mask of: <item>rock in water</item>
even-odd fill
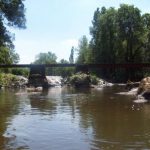
[[[49,88],[50,87],[57,86],[61,86],[61,82],[62,78],[61,76],[46,76],[48,83]]]
[[[40,92],[44,89],[41,87],[35,87],[37,88],[33,87],[29,87],[28,89],[27,87],[27,92]]]
[[[150,99],[150,77],[145,77],[147,78],[142,79],[139,85],[137,93],[138,95],[142,95],[145,99]]]

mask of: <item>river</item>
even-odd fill
[[[106,87],[102,89],[76,89],[69,87],[59,87],[51,88],[41,93],[27,93],[25,89],[16,90],[12,89],[4,90],[3,88],[0,92],[0,150],[146,150],[150,149],[150,107],[149,103],[134,103],[134,97],[130,95],[120,95],[115,93],[121,92],[125,89],[120,86],[114,86],[110,87]]]

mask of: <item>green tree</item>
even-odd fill
[[[0,3],[0,11],[1,9],[0,14],[1,18],[4,22],[4,19],[9,27],[10,26],[21,28],[25,28],[26,27],[25,25],[26,21],[25,16],[25,8],[23,2],[25,0],[1,0]]]
[[[118,26],[118,37],[120,45],[120,50],[122,50],[122,52],[123,56],[121,61],[127,63],[133,63],[144,62],[144,53],[145,37],[145,32],[143,24],[141,12],[138,8],[133,6],[133,5],[122,4],[118,10],[117,18]],[[142,69],[138,69],[134,68],[135,69],[127,69],[126,76],[127,79],[133,80],[139,76],[143,76],[142,73]]]
[[[139,57],[143,55],[142,54],[143,42],[144,30],[142,22],[142,18],[140,10],[132,5],[130,5],[122,4],[118,10],[118,21],[117,19],[118,25],[118,30],[119,38],[121,41],[121,48],[124,52],[124,62],[128,62],[132,63],[142,61],[142,56],[141,58]]]
[[[146,13],[147,14],[143,14],[142,18],[144,29],[145,33],[144,31],[145,35],[144,33],[144,38],[145,44],[143,44],[144,48],[144,62],[145,62],[149,63],[150,61],[150,14]]]
[[[57,57],[55,54],[49,51],[50,52],[44,53],[39,53],[36,57],[34,63],[35,64],[49,64],[56,63]]]
[[[116,48],[117,33],[116,35],[117,29],[117,24],[116,19],[117,11],[113,8],[106,9],[105,7],[102,7],[101,10],[97,9],[94,14],[93,21],[92,20],[93,25],[90,29],[90,34],[91,32],[92,38],[90,44],[90,51],[91,51],[90,55],[93,55],[93,59],[92,57],[94,63],[116,63],[116,57],[117,53]],[[110,70],[103,68],[105,69],[98,69],[96,72],[107,78],[112,77],[112,72],[111,68]]]
[[[74,63],[74,47],[72,47],[71,49],[70,58],[69,56],[69,61],[70,63]]]
[[[53,64],[57,63],[56,60],[57,60],[57,56],[53,53],[49,51],[50,52],[44,53],[39,53],[36,57],[34,63],[35,64]],[[56,75],[56,70],[58,69],[54,68],[46,68],[46,74],[49,75]]]
[[[0,63],[14,63],[18,62],[19,59],[18,54],[15,53],[14,48],[13,42],[14,38],[14,35],[10,33],[7,29],[8,26],[18,28],[25,28],[26,21],[25,16],[25,8],[23,2],[23,0],[1,0],[0,3],[0,47],[0,55],[3,55],[1,56],[0,57]],[[2,57],[5,53],[5,57],[4,58]]]
[[[82,63],[80,64],[85,63],[90,63],[91,62],[91,58],[92,56],[89,49],[89,45],[87,37],[84,35],[79,41],[78,49],[77,50],[78,52],[77,63]]]
[[[92,27],[90,27],[90,33],[92,37],[91,41],[90,42],[91,52],[93,56],[93,62],[96,63],[97,61],[98,56],[99,58],[99,53],[97,53],[97,52],[99,48],[99,31],[100,33],[99,29],[100,30],[99,26],[100,22],[99,21],[99,17],[101,14],[100,10],[99,9],[98,7],[97,9],[94,13],[93,19],[92,22]],[[107,8],[103,7],[103,11],[104,9],[103,13],[104,13],[106,9]]]
[[[149,62],[150,58],[150,16],[149,14],[145,14],[141,15],[141,11],[137,8],[132,5],[122,4],[121,4],[119,8],[115,9],[111,7],[107,9],[103,6],[100,11],[99,7],[94,13],[94,16],[92,22],[92,26],[90,29],[90,33],[92,37],[92,38],[89,45],[90,56],[94,60],[90,62],[99,63],[130,63],[145,62]],[[124,73],[124,78],[126,75],[126,80],[129,77],[134,78],[143,74],[139,73],[143,71],[139,69],[138,71],[135,69],[125,71],[121,71],[109,69],[100,69],[96,72],[101,75],[102,75],[107,78],[111,78],[115,75],[118,77],[123,75]],[[127,77],[126,74],[130,74]],[[88,55],[86,54],[85,58]]]

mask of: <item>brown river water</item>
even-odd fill
[[[134,97],[130,95],[120,95],[115,93],[124,92],[124,88],[119,86],[113,86],[111,87],[106,87],[103,89],[77,89],[62,87],[64,88],[57,87],[48,89],[48,90],[41,93],[27,93],[26,90],[16,90],[12,89],[6,90],[0,90],[0,150],[150,150],[150,103],[134,103]]]

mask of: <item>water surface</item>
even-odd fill
[[[128,150],[146,150],[150,149],[150,107],[149,103],[134,103],[134,97],[130,95],[120,95],[115,93],[124,92],[124,88],[119,86],[115,86],[102,89],[77,89],[62,87],[50,88],[50,89],[41,93],[27,93],[26,90],[14,90],[12,89],[0,91],[0,149],[5,150],[119,150],[123,149]]]

